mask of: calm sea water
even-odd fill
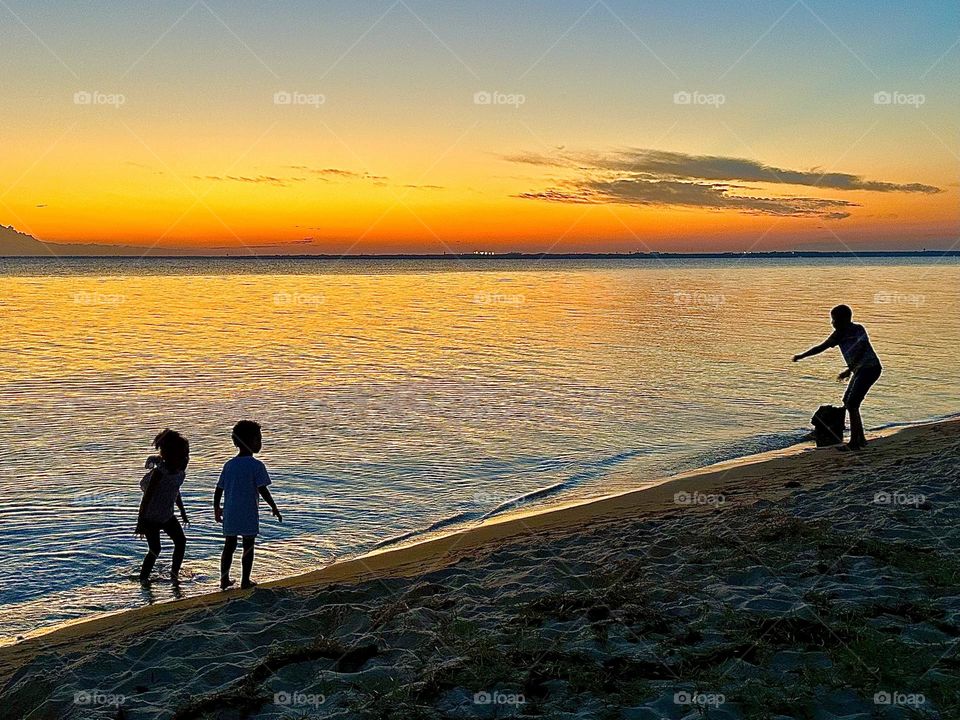
[[[412,261],[93,260],[0,260],[0,309],[5,337],[0,349],[0,490],[0,639],[69,619],[173,597],[169,583],[144,592],[133,579],[145,547],[133,537],[142,466],[155,432],[175,427],[191,439],[192,458],[183,495],[191,516],[184,595],[214,590],[221,539],[209,506],[220,467],[232,454],[229,429],[238,418],[256,418],[265,428],[263,453],[285,521],[281,526],[264,514],[255,574],[261,580],[307,571],[409,533],[473,522],[518,498],[540,503],[603,494],[711,462],[797,442],[818,404],[839,401],[843,386],[833,381],[842,364],[836,350],[796,365],[789,357],[827,337],[829,307],[847,301],[866,325],[886,369],[863,409],[868,428],[952,414],[960,408],[957,260],[788,260],[428,262]],[[159,568],[170,560],[168,543]]]

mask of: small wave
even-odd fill
[[[869,428],[873,431],[879,431],[897,428],[909,427],[919,425],[956,419],[960,419],[960,413],[950,413],[944,415],[932,416],[925,419],[908,421],[900,421],[892,422]]]
[[[377,542],[372,549],[376,550],[403,542],[412,538],[417,537],[441,530],[453,525],[474,521],[482,519],[482,513],[464,511],[436,521],[424,528],[417,529],[402,533],[399,535]]]
[[[499,503],[490,511],[464,511],[434,522],[427,527],[408,531],[378,542],[373,546],[372,550],[378,550],[427,535],[456,525],[484,521],[525,504],[567,491],[586,481],[603,475],[612,467],[644,454],[648,454],[654,450],[629,450],[595,460],[578,463],[565,463],[569,467],[579,465],[583,468],[572,474],[565,480],[522,494]],[[552,469],[556,464],[556,458],[543,458],[541,462],[545,469]]]
[[[735,440],[703,452],[688,457],[678,471],[688,470],[736,459],[765,452],[784,449],[802,442],[810,437],[810,430],[797,430],[783,433],[764,433]]]

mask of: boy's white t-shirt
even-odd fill
[[[237,456],[227,462],[223,468],[216,488],[223,489],[223,536],[256,536],[259,531],[259,488],[270,485],[271,481],[265,465],[253,456]]]

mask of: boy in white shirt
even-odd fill
[[[236,582],[229,577],[234,551],[241,536],[243,551],[241,588],[246,589],[256,585],[250,578],[254,557],[254,544],[259,531],[259,497],[267,502],[276,518],[282,522],[282,517],[267,487],[272,482],[264,464],[253,456],[262,449],[262,437],[260,425],[250,420],[242,420],[235,425],[232,432],[232,438],[239,454],[224,465],[215,492],[213,502],[216,522],[223,524],[224,546],[221,558],[221,589],[227,589]],[[219,505],[223,498],[223,508]]]

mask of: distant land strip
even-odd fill
[[[682,259],[778,259],[803,258],[923,258],[960,257],[960,249],[941,250],[893,251],[775,251],[753,252],[689,252],[574,253],[473,252],[469,253],[381,254],[274,254],[252,255],[246,254],[228,255],[222,254],[210,255],[156,254],[142,255],[94,255],[49,257],[37,256],[0,256],[12,259],[50,261],[127,260],[170,260],[225,259],[255,262],[266,260],[441,260],[457,261],[470,260],[583,260],[588,259],[643,260]]]

